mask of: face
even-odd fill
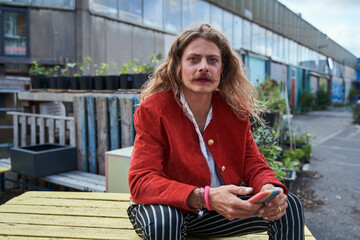
[[[181,75],[184,86],[184,92],[185,96],[189,94],[211,94],[219,86],[222,69],[221,51],[214,42],[201,38],[197,38],[191,42],[185,49],[181,58]]]

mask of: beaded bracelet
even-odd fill
[[[209,191],[210,187],[208,186],[206,186],[205,189],[205,198],[206,206],[208,211],[212,211],[211,210],[209,202]]]

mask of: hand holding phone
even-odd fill
[[[261,192],[258,193],[246,201],[253,203],[265,203],[269,201],[278,195],[281,191],[277,189],[273,190],[269,190]]]

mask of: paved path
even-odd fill
[[[313,152],[310,165],[310,170],[319,172],[324,177],[317,179],[309,179],[310,189],[314,190],[317,196],[324,201],[324,204],[311,211],[306,209],[305,214],[306,224],[310,230],[317,239],[336,240],[360,239],[360,126],[352,124],[352,116],[350,111],[344,108],[336,108],[326,111],[313,112],[303,115],[298,115],[293,118],[292,125],[296,131],[303,132],[307,131],[315,135],[316,139],[313,139]]]

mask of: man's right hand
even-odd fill
[[[251,203],[241,199],[236,195],[247,195],[251,193],[253,189],[249,187],[241,187],[233,185],[226,185],[218,187],[209,189],[209,199],[210,209],[214,210],[226,218],[231,221],[240,218],[244,219],[256,215],[259,209],[263,206],[262,203]]]

